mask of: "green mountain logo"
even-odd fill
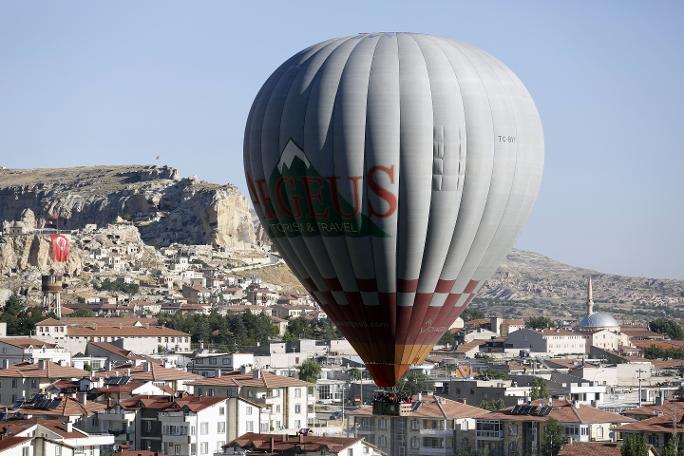
[[[386,233],[362,213],[361,188],[363,184],[363,176],[321,176],[311,164],[303,150],[291,138],[283,150],[280,158],[269,179],[268,185],[270,190],[269,213],[276,215],[268,221],[269,236],[281,237],[310,236],[340,236],[361,237],[366,236],[387,237]],[[338,187],[340,182],[351,183],[354,195],[351,203],[340,194]]]

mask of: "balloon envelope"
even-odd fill
[[[529,214],[538,191],[543,167],[543,132],[537,110],[525,87],[503,63],[474,47],[443,38],[414,33],[373,33],[329,40],[304,49],[282,64],[263,85],[251,108],[244,139],[244,166],[250,194],[257,214],[273,242],[294,273],[361,356],[379,386],[395,385],[411,364],[420,363],[463,310],[509,250]]]

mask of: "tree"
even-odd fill
[[[480,370],[478,374],[478,378],[495,379],[508,379],[511,377],[505,372],[504,372],[489,368],[485,368],[487,369]]]
[[[567,441],[567,436],[565,435],[565,431],[563,427],[557,420],[552,418],[547,421],[544,426],[542,441],[542,456],[556,456],[561,448]]]
[[[311,383],[315,383],[319,377],[321,370],[320,364],[315,361],[311,359],[306,359],[302,364],[299,371],[299,379]]]
[[[352,369],[347,370],[347,374],[348,374],[351,380],[356,381],[362,380],[363,376],[363,374],[361,370],[356,368],[350,368]]]
[[[480,310],[471,306],[466,309],[461,315],[461,317],[464,321],[468,321],[477,319],[481,319],[486,318],[484,313]]]
[[[443,336],[439,339],[438,344],[441,345],[448,345],[452,347],[456,345],[457,340],[456,334],[455,334],[450,331],[448,331],[443,334]]]
[[[409,370],[399,382],[399,391],[412,395],[431,390],[431,385],[426,375],[422,371],[416,370]]]
[[[301,317],[297,318],[293,318],[288,321],[288,325],[286,333],[283,339],[287,342],[294,342],[300,339],[305,339],[328,340],[341,338],[335,326],[327,319],[317,319],[311,320]]]
[[[14,293],[8,300],[0,313],[0,321],[7,323],[7,333],[10,335],[30,335],[35,328],[35,324],[46,317],[38,307],[26,307],[20,297]]]
[[[530,396],[532,401],[533,400],[545,399],[549,398],[549,392],[548,387],[544,379],[540,377],[535,377],[532,382],[531,387],[531,391]]]
[[[487,410],[494,411],[500,410],[504,408],[505,407],[505,403],[503,399],[493,399],[491,400],[483,400],[479,405],[479,407]]]
[[[632,434],[634,435],[629,435],[625,438],[621,447],[621,456],[648,456],[648,448],[645,442],[641,436],[636,434]]]
[[[555,322],[551,319],[547,317],[541,316],[536,317],[530,317],[526,322],[526,327],[532,329],[544,329],[551,328],[555,326]]]
[[[677,454],[677,450],[675,447],[674,443],[674,439],[670,439],[667,444],[663,450],[661,454],[661,456],[678,456]]]
[[[66,317],[68,318],[89,317],[95,317],[96,315],[92,310],[86,309],[78,309],[73,312]]]
[[[662,334],[667,335],[670,339],[675,340],[680,340],[684,339],[684,331],[680,325],[676,322],[674,320],[662,318],[659,318],[650,322],[649,323],[649,328],[653,331]]]

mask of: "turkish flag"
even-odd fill
[[[51,251],[53,260],[57,262],[66,262],[68,258],[69,250],[69,241],[64,235],[53,234],[49,236],[51,243]]]

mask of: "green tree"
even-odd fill
[[[663,450],[661,454],[661,456],[678,456],[677,454],[677,450],[675,447],[674,443],[674,439],[670,439],[667,444]]]
[[[491,368],[487,368],[479,371],[478,376],[479,378],[494,379],[508,379],[511,377],[505,372],[499,371]]]
[[[321,371],[321,367],[319,363],[312,359],[306,359],[302,364],[299,371],[299,379],[312,383],[316,383]]]
[[[648,447],[643,439],[640,435],[634,434],[632,435],[628,435],[623,441],[621,448],[621,456],[648,456]]]
[[[95,317],[96,315],[92,310],[86,309],[78,309],[73,312],[67,316],[67,318],[88,317]]]
[[[479,405],[479,407],[487,410],[494,411],[500,410],[504,408],[505,404],[503,399],[494,399],[490,400],[483,400]]]
[[[567,441],[567,436],[565,435],[565,431],[563,427],[557,420],[552,418],[545,423],[542,438],[542,456],[556,456],[561,448]]]
[[[356,368],[352,368],[346,371],[349,376],[352,381],[358,381],[362,379],[363,378],[363,374],[361,370]]]
[[[341,338],[340,334],[330,320],[326,319],[316,319],[312,320],[301,317],[297,318],[293,318],[288,321],[288,326],[284,337],[284,341],[289,342],[293,342],[302,339],[331,340]]]
[[[46,317],[38,307],[26,307],[21,298],[14,293],[5,304],[4,308],[0,312],[0,321],[7,323],[7,333],[10,335],[30,335],[35,328],[35,324]]]
[[[450,331],[446,331],[439,340],[438,343],[440,345],[448,345],[452,347],[456,345],[457,341],[456,334],[455,334]]]
[[[535,377],[531,384],[531,400],[545,399],[549,398],[549,392],[548,387],[544,379],[540,377]]]
[[[409,370],[399,382],[399,391],[412,395],[432,390],[432,386],[427,376],[422,371],[416,370]]]
[[[465,321],[467,321],[486,318],[484,313],[479,309],[470,306],[462,313],[460,317]]]
[[[526,321],[525,326],[531,329],[544,329],[551,328],[555,326],[555,321],[547,317],[541,316],[531,317]]]
[[[649,328],[653,331],[662,334],[667,335],[670,339],[675,340],[680,340],[684,339],[684,331],[680,325],[676,322],[674,320],[662,318],[659,318],[650,322],[649,323]]]

